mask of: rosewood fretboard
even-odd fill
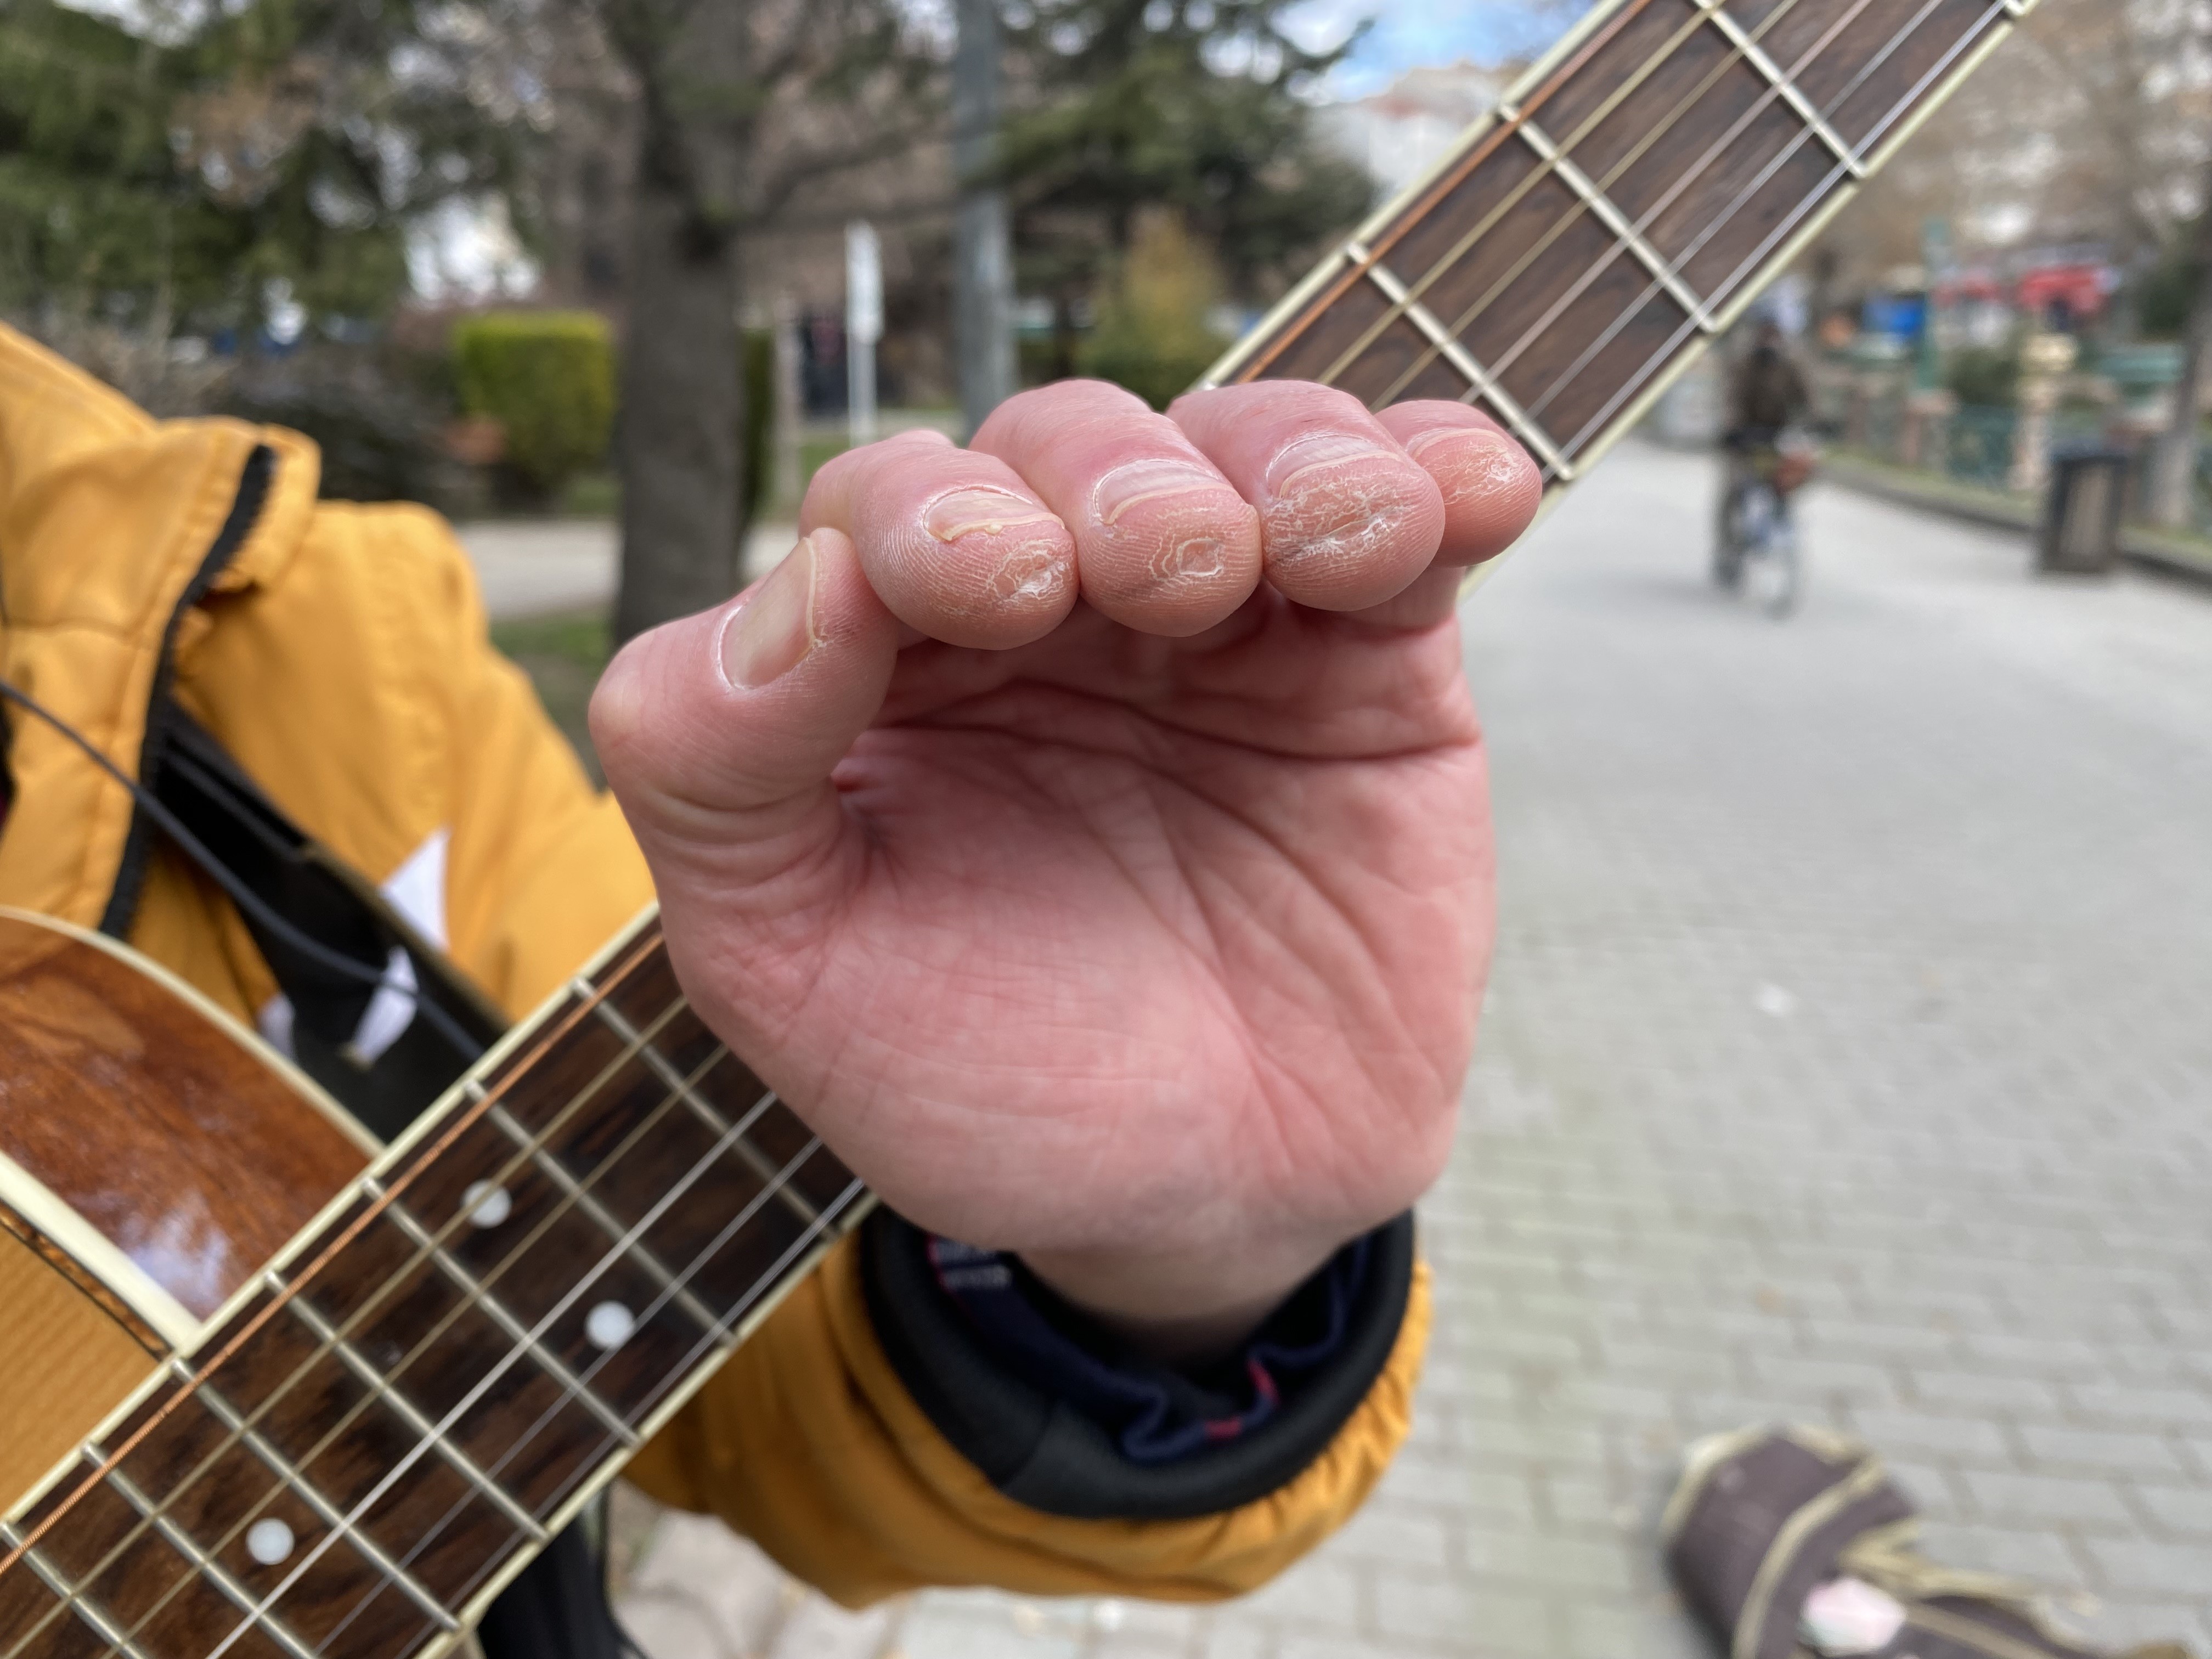
[[[457,1636],[514,1569],[534,1553],[867,1208],[865,1189],[690,1011],[649,921],[372,1168],[228,1310],[211,1334],[83,1450],[81,1468],[0,1530],[0,1655],[8,1659],[403,1658]]]
[[[1340,385],[1376,408],[1405,398],[1457,398],[1485,410],[1520,438],[1554,487],[1571,481],[1759,290],[2037,0],[1610,0],[1519,85],[1431,179],[1381,211],[1207,374],[1206,385],[1278,376]]]

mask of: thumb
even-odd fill
[[[720,921],[734,910],[793,916],[838,892],[854,872],[858,846],[848,848],[830,773],[880,708],[896,658],[897,625],[864,578],[852,544],[839,532],[823,528],[801,541],[780,566],[728,605],[661,626],[628,644],[608,668],[589,709],[591,733],[611,784],[651,866],[666,912],[698,906]]]

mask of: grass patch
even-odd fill
[[[604,611],[593,611],[493,623],[490,631],[493,645],[527,674],[550,717],[568,739],[595,784],[604,785],[604,778],[590,740],[586,716],[590,696],[611,653],[610,622]]]

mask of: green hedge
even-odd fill
[[[459,397],[468,414],[496,418],[505,428],[507,462],[528,482],[549,493],[605,459],[611,434],[616,392],[613,342],[605,319],[591,313],[512,312],[485,313],[459,322],[453,331],[453,351]]]
[[[1210,331],[1208,310],[1218,290],[1218,280],[1210,257],[1173,216],[1153,216],[1140,224],[1114,283],[1102,299],[1092,331],[1079,349],[1078,365],[1083,374],[1118,383],[1160,410],[1188,388],[1219,355],[1224,343]]]

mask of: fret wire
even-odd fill
[[[86,1441],[82,1455],[102,1473],[99,1476],[151,1526],[158,1535],[191,1565],[194,1577],[208,1582],[248,1615],[250,1622],[294,1659],[318,1659],[317,1653],[271,1613],[256,1610],[252,1593],[204,1550],[132,1480],[118,1468],[103,1468],[106,1455],[94,1441]],[[141,1632],[170,1598],[166,1595],[138,1620],[132,1634]]]
[[[473,1408],[526,1352],[518,1346],[501,1356],[436,1424],[432,1434],[441,1437]],[[528,1331],[528,1340],[535,1343],[584,1296],[600,1275],[623,1254],[629,1239],[618,1243]],[[349,1522],[356,1522],[430,1449],[430,1437],[425,1437],[380,1479],[348,1513]],[[632,1229],[628,1237],[641,1237],[721,1156],[726,1148],[718,1143]],[[266,1606],[289,1590],[302,1575],[335,1542],[336,1533],[319,1540],[262,1603]],[[219,1659],[244,1635],[246,1626],[239,1626],[204,1659]],[[500,1460],[502,1464],[520,1449],[519,1443]],[[532,1527],[542,1534],[544,1528],[533,1521]],[[763,1097],[763,1103],[774,1098],[771,1092]],[[733,1127],[727,1137],[732,1139],[739,1133]]]
[[[422,1337],[392,1373],[382,1372],[343,1338],[380,1305],[404,1274],[422,1262],[428,1253],[418,1247],[410,1261],[339,1328],[334,1328],[303,1299],[295,1310],[318,1335],[319,1347],[255,1413],[257,1419],[293,1387],[325,1353],[333,1353],[369,1386],[372,1392],[342,1417],[307,1454],[308,1462],[323,1452],[370,1404],[380,1400],[397,1412],[419,1436],[430,1431],[429,1420],[392,1384],[395,1378],[432,1346],[473,1304],[464,1300]],[[462,1458],[456,1469],[536,1542],[546,1541],[534,1517],[448,1441],[440,1448],[449,1462]],[[627,1051],[595,1076],[556,1115],[547,1133],[556,1133],[633,1056]],[[497,1110],[496,1099],[473,1082],[464,1088],[470,1097]],[[511,1178],[524,1164],[520,1156],[496,1172],[501,1180]],[[682,1005],[675,1003],[653,1023],[656,1033]],[[179,1486],[179,1492],[215,1462],[212,1456]],[[458,1217],[438,1235],[443,1240],[458,1230],[464,1218]],[[542,1225],[524,1242],[526,1248],[544,1231]],[[280,1286],[283,1281],[271,1273],[264,1280]]]
[[[1684,94],[1658,123],[1607,171],[1593,189],[1577,190],[1577,201],[1552,225],[1538,240],[1494,281],[1487,291],[1463,313],[1449,332],[1461,335],[1501,296],[1510,291],[1515,282],[1589,210],[1595,198],[1602,198],[1617,221],[1621,216],[1604,193],[1688,114],[1737,59],[1733,52],[1707,71],[1697,85]],[[1553,172],[1553,163],[1533,142],[1530,148],[1539,149],[1540,165],[1509,194],[1505,200],[1446,252],[1410,290],[1417,297],[1466,258],[1484,235],[1535,185]],[[1639,68],[1629,82],[1607,100],[1562,143],[1551,146],[1563,156],[1571,153],[1600,121],[1614,111],[1627,94],[1698,31],[1699,20],[1694,17],[1660,52]],[[1431,360],[1427,355],[1401,373],[1395,382],[1376,401],[1376,407],[1390,402]],[[1784,0],[1760,21],[1751,38],[1754,40],[1776,25],[1798,3],[1798,0]],[[1345,364],[1371,343],[1389,321],[1388,317],[1362,337],[1361,344],[1340,362]],[[1638,229],[1650,224],[1693,174],[1678,182],[1675,191],[1638,221]],[[1611,251],[1589,270],[1576,291],[1577,295],[1610,264],[1614,252]],[[1730,134],[1739,131],[1765,106],[1765,100],[1737,120]],[[1530,111],[1510,111],[1516,128],[1522,123],[1534,124]],[[1691,297],[1680,302],[1695,316],[1703,308]],[[1572,191],[1573,184],[1561,177]],[[1812,52],[1800,62],[1809,61]],[[1548,319],[1537,326],[1548,326]],[[1499,368],[1506,360],[1492,366]]]
[[[744,1316],[744,1310],[757,1301],[790,1258],[790,1252],[785,1252],[785,1256],[771,1265],[751,1285],[732,1315],[717,1319],[717,1328],[704,1334],[679,1363],[672,1378],[664,1378],[655,1389],[639,1416],[649,1416],[654,1404],[671,1388],[671,1380],[682,1380],[711,1347],[734,1347],[738,1341],[732,1326]],[[720,1233],[693,1257],[689,1266],[677,1274],[677,1283],[688,1283],[742,1225],[753,1219],[768,1200],[769,1194],[759,1191]],[[604,1439],[597,1447],[545,1502],[550,1513],[556,1513],[580,1482],[591,1479],[598,1471],[611,1443]],[[850,1207],[857,1192],[868,1190],[860,1182],[854,1182],[825,1208],[822,1221],[811,1224],[802,1239],[811,1239],[822,1228]],[[553,1410],[543,1412],[493,1467],[493,1474],[507,1466],[507,1462],[524,1451],[553,1419]],[[817,1151],[821,1151],[821,1140],[811,1139],[783,1167],[776,1179],[787,1179]],[[429,1526],[416,1548],[427,1548],[461,1510],[457,1504]],[[639,1315],[639,1323],[649,1320],[665,1305],[665,1301],[655,1301]],[[598,1367],[614,1357],[607,1354],[586,1369],[586,1380],[598,1373]],[[486,1566],[471,1583],[480,1583],[486,1574],[491,1572],[491,1566]]]
[[[721,1332],[702,1336],[689,1352],[657,1383],[641,1407],[641,1416],[649,1416],[660,1400],[690,1375],[711,1348],[737,1341],[736,1332],[763,1297],[782,1285],[796,1261],[817,1245],[823,1236],[866,1190],[866,1184],[854,1177],[760,1275],[723,1320]],[[817,1139],[786,1165],[786,1175],[793,1173],[821,1146]],[[590,1473],[588,1468],[574,1474],[552,1501],[556,1504]],[[717,1243],[702,1250],[689,1271],[695,1271],[720,1247]],[[733,1225],[724,1230],[724,1238],[735,1230]]]
[[[1554,144],[1534,121],[1524,122],[1518,131],[1522,140],[1542,159],[1553,164],[1555,175],[1583,201],[1589,212],[1650,273],[1703,329],[1710,332],[1712,326],[1704,302],[1680,277],[1663,253],[1649,243],[1597,184]]]
[[[382,1302],[399,1277],[395,1275],[337,1332],[303,1299],[294,1304],[295,1312],[317,1334],[319,1346],[253,1415],[266,1412],[325,1353],[335,1353],[372,1391],[343,1415],[307,1453],[307,1462],[322,1453],[372,1404],[380,1401],[397,1413],[419,1437],[435,1432],[427,1418],[392,1386],[392,1376],[380,1370],[343,1336]],[[474,1489],[481,1492],[529,1537],[540,1545],[547,1536],[533,1516],[448,1440],[441,1437],[440,1451]],[[556,1116],[548,1133],[555,1133],[628,1062],[632,1051],[627,1051],[595,1077]],[[446,1316],[401,1361],[400,1370],[414,1362],[472,1304],[465,1301]],[[179,1485],[171,1501],[206,1473],[236,1441],[233,1437],[221,1445]],[[683,1005],[678,1000],[652,1024],[656,1034]],[[518,1158],[500,1172],[503,1178],[512,1176],[522,1164]],[[282,1290],[283,1281],[271,1272],[264,1280]],[[402,1274],[423,1260],[423,1252],[418,1249]],[[479,1085],[467,1091],[474,1099],[485,1096]]]
[[[10,1550],[10,1562],[22,1561],[61,1601],[60,1606],[38,1621],[9,1650],[12,1655],[48,1626],[56,1613],[71,1611],[109,1645],[109,1654],[123,1656],[123,1659],[153,1659],[101,1605],[81,1591],[36,1546],[36,1534],[27,1537],[10,1522],[0,1521],[0,1539]]]
[[[1636,222],[1639,229],[1656,222],[1777,97],[1771,87],[1735,120]],[[1592,264],[1493,365],[1493,372],[1501,372],[1546,335],[1565,313],[1616,259],[1624,245],[1617,239],[1614,246]],[[1647,303],[1653,289],[1648,288],[1596,341],[1584,349],[1569,374],[1554,379],[1552,386],[1528,404],[1533,414],[1538,414],[1582,367]],[[1847,15],[1798,60],[1796,69],[1802,70],[1872,0],[1856,0]],[[1760,183],[1802,144],[1806,134],[1802,132],[1760,173]],[[1718,228],[1715,223],[1673,262],[1677,271]],[[1462,316],[1454,326],[1462,332],[1498,292],[1495,289],[1479,307]],[[1703,307],[1685,306],[1692,328],[1707,329]],[[1788,0],[1762,21],[1762,29],[1776,21],[1796,3]],[[1577,445],[1571,441],[1562,443],[1564,452],[1572,454]],[[1750,198],[1747,192],[1739,196],[1735,206]],[[1618,168],[1608,176],[1608,182],[1620,174]]]
[[[640,1411],[641,1419],[649,1415],[657,1401],[694,1370],[711,1349],[735,1346],[735,1330],[752,1306],[779,1281],[796,1252],[815,1240],[867,1189],[855,1178],[805,1227],[797,1242],[757,1277],[730,1313],[718,1319],[716,1328],[697,1338],[690,1350],[648,1395]],[[679,1283],[689,1283],[737,1233],[757,1216],[772,1194],[767,1192],[757,1194],[699,1251],[679,1275]],[[604,1439],[599,1449],[586,1459],[549,1500],[549,1508],[556,1510],[580,1481],[590,1479],[609,1443]],[[813,1137],[777,1172],[776,1183],[787,1182],[823,1146],[818,1137]],[[522,1451],[551,1419],[551,1411],[544,1412],[495,1466],[495,1469]],[[641,1314],[641,1323],[656,1315],[665,1301],[658,1298]],[[612,1358],[611,1352],[595,1360],[585,1373],[589,1377]]]
[[[1374,258],[1387,256],[1390,249],[1510,137],[1511,123],[1500,121],[1483,135],[1463,158],[1428,186],[1423,198],[1389,225],[1374,246]],[[1265,343],[1250,360],[1238,366],[1236,377],[1238,383],[1257,380],[1280,354],[1355,286],[1364,272],[1356,263],[1328,293],[1288,322],[1276,337]],[[1651,0],[1624,0],[1619,9],[1596,29],[1532,96],[1525,106],[1530,112],[1541,106],[1651,3]]]
[[[291,1303],[291,1307],[330,1352],[372,1390],[371,1397],[383,1401],[416,1432],[419,1441],[433,1443],[440,1456],[536,1544],[544,1544],[550,1539],[534,1516],[461,1448],[451,1441],[435,1423],[302,1297]]]
[[[1698,32],[1699,20],[1693,18],[1682,26],[1568,135],[1565,148],[1571,151]],[[1411,296],[1417,300],[1550,173],[1550,164],[1545,161],[1519,182],[1426,273],[1408,286]],[[1483,159],[1504,145],[1564,82],[1555,77],[1525,108],[1500,105],[1496,113],[1501,124]],[[1498,279],[1483,302],[1486,306],[1575,222],[1578,213],[1571,210],[1562,217]],[[1324,383],[1331,383],[1373,344],[1397,313],[1392,312],[1369,326],[1318,378]],[[1363,257],[1354,256],[1362,269],[1372,270],[1419,219],[1410,214],[1401,218],[1393,233]],[[1401,378],[1401,384],[1427,362],[1425,359]],[[1346,289],[1340,288],[1328,303],[1333,306]],[[1784,0],[1784,10],[1796,0]]]
[[[637,1043],[647,1065],[669,1086],[678,1092],[687,1107],[714,1133],[726,1134],[731,1126],[714,1107],[696,1095],[670,1063],[638,1035],[623,1014],[603,1002],[596,1010],[598,1017],[625,1041]],[[763,1181],[771,1176],[774,1166],[741,1138],[735,1147],[739,1156]],[[781,1200],[805,1220],[812,1220],[816,1212],[801,1194],[786,1190]]]
[[[571,1199],[575,1206],[611,1238],[621,1237],[621,1222],[571,1176],[561,1161],[533,1140],[528,1129],[501,1106],[494,1106],[487,1120],[530,1152],[532,1165]],[[641,1243],[632,1252],[632,1259],[659,1283],[666,1287],[674,1283],[671,1272],[651,1249]],[[706,1327],[714,1324],[714,1312],[685,1291],[678,1296],[676,1304],[696,1322]]]
[[[1413,298],[1393,270],[1377,260],[1367,267],[1367,276],[1421,332],[1471,384],[1469,396],[1480,395],[1492,402],[1522,441],[1534,451],[1561,478],[1572,478],[1573,471],[1541,427],[1531,418],[1426,307]],[[1347,251],[1359,250],[1359,243],[1347,244]]]
[[[1771,87],[1729,127],[1639,219],[1639,224],[1649,224],[1672,205],[1718,159],[1757,116],[1772,105],[1777,94]],[[1674,259],[1674,269],[1680,270],[1812,136],[1808,127],[1799,131]],[[1584,348],[1566,369],[1529,405],[1538,414],[1632,321],[1657,290],[1656,283],[1648,287]],[[1501,368],[1535,343],[1618,256],[1617,246],[1591,267],[1498,362]],[[1858,0],[1793,64],[1793,74],[1804,69],[1871,3],[1871,0]],[[1674,337],[1675,343],[1698,330],[1711,331],[1695,312]],[[1566,453],[1576,453],[1590,429],[1587,423],[1581,432],[1562,442]],[[1717,302],[1723,287],[1707,303]],[[1772,21],[1786,6],[1765,20]]]
[[[327,1527],[347,1533],[351,1547],[448,1634],[459,1633],[461,1627],[457,1615],[444,1606],[436,1596],[390,1556],[368,1534],[349,1526],[338,1508],[274,1445],[248,1424],[243,1413],[210,1383],[203,1383],[197,1391],[201,1401],[289,1489],[297,1494]],[[171,1372],[189,1379],[190,1369],[181,1360],[169,1361]]]
[[[2011,0],[1996,0],[1942,58],[1891,108],[1869,133],[1869,147],[1911,110],[1969,47],[1984,36],[1992,19],[2009,12]],[[1725,296],[1740,285],[1814,207],[1826,201],[1844,173],[1839,164],[1803,202],[1755,247],[1716,290],[1717,297]],[[1631,396],[1668,361],[1687,337],[1686,328],[1678,328],[1567,444],[1571,453],[1577,451]],[[1839,103],[1927,19],[1942,0],[1930,0],[1838,97]],[[1741,198],[1728,210],[1731,214],[1742,204]]]
[[[1776,88],[1795,113],[1814,131],[1837,159],[1844,162],[1855,179],[1864,179],[1869,172],[1864,161],[1841,137],[1759,44],[1725,9],[1727,0],[1692,0],[1705,10],[1709,20],[1736,49],[1740,55]]]
[[[589,1015],[591,1008],[614,991],[662,944],[659,933],[642,939],[607,972],[605,984],[595,987],[583,1006],[566,1011],[501,1079],[489,1098],[504,1093],[520,1078],[530,1073],[560,1042]],[[3,1574],[76,1506],[98,1483],[88,1478],[27,1534],[16,1534],[0,1564]],[[274,1318],[295,1291],[288,1288],[276,1302],[257,1312],[215,1355],[200,1364],[195,1376],[204,1381],[235,1355]],[[487,1107],[479,1100],[471,1111],[457,1114],[394,1187],[401,1190],[462,1136]],[[375,1218],[376,1208],[372,1206],[341,1230],[293,1283],[303,1286],[345,1250]],[[117,1462],[128,1455],[191,1395],[186,1388],[162,1405],[111,1455]],[[110,1553],[109,1561],[143,1531],[143,1523]],[[392,1288],[389,1281],[370,1302],[372,1306]],[[312,1358],[287,1383],[288,1388],[313,1364]],[[21,1640],[9,1650],[10,1658],[22,1648]]]
[[[721,1321],[725,1335],[735,1330],[743,1322],[746,1312],[770,1289],[797,1254],[806,1248],[868,1190],[865,1183],[855,1176],[767,1272],[760,1276],[741,1300]],[[648,1396],[646,1410],[672,1387],[705,1351],[708,1342],[703,1339],[681,1364]]]
[[[463,1291],[466,1302],[482,1310],[561,1388],[611,1431],[629,1437],[626,1444],[635,1445],[635,1437],[618,1414],[583,1384],[559,1356],[537,1340],[530,1328],[492,1293],[489,1287],[438,1243],[431,1233],[404,1206],[394,1203],[387,1211],[387,1216],[424,1250],[434,1265]]]

